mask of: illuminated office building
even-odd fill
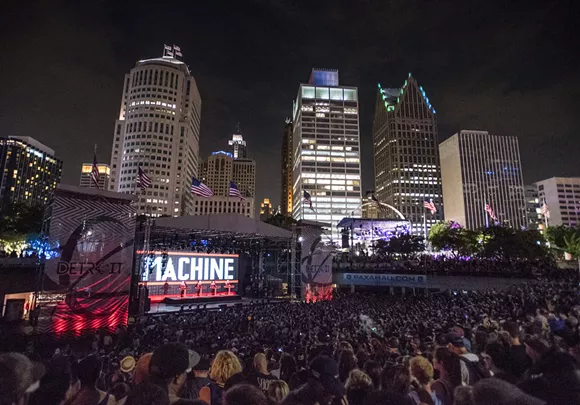
[[[499,223],[518,229],[527,226],[526,206],[518,140],[516,136],[501,136],[491,135],[486,131],[462,130],[440,144],[441,169],[443,184],[443,193],[445,204],[445,218],[459,223],[466,228],[474,230],[497,222],[485,212],[486,203],[491,206]]]
[[[281,155],[281,188],[280,211],[281,215],[288,216],[292,215],[292,205],[293,184],[292,177],[293,173],[292,146],[293,124],[291,120],[288,117],[285,122],[284,135],[283,135]]]
[[[274,215],[274,211],[271,203],[269,198],[264,198],[263,202],[260,205],[260,219],[261,221],[265,221],[272,217]]]
[[[238,123],[236,131],[232,136],[232,139],[228,141],[229,151],[232,155],[234,159],[247,158],[247,147],[246,142],[243,138],[240,128],[239,123]]]
[[[83,163],[81,169],[80,183],[80,187],[92,188],[96,188],[92,178],[92,173],[93,163]],[[110,166],[107,164],[97,164],[99,176],[98,188],[102,190],[108,190],[109,186],[110,176]]]
[[[62,161],[56,158],[53,150],[32,138],[16,136],[0,137],[0,207],[14,203],[21,203],[44,206],[48,204],[51,196],[62,176]]]
[[[354,87],[339,86],[339,75],[337,70],[325,70],[313,69],[308,84],[300,84],[297,97],[294,103],[292,144],[293,174],[292,215],[297,220],[311,220],[329,225],[329,237],[334,241],[340,241],[340,234],[336,228],[339,221],[359,208],[361,204],[361,184],[358,89]],[[304,190],[311,196],[312,208],[303,200]]]
[[[375,172],[375,195],[380,202],[388,204],[399,210],[412,225],[412,233],[423,236],[433,224],[443,218],[440,163],[437,138],[438,134],[435,110],[429,101],[424,90],[410,74],[401,88],[384,88],[379,83],[373,126],[374,164]],[[424,208],[424,202],[432,200],[438,210],[434,216]],[[390,210],[384,210],[379,214],[397,218],[396,214]]]
[[[553,177],[536,183],[538,190],[538,197],[541,204],[545,201],[550,211],[550,216],[548,220],[548,226],[554,226],[563,225],[571,227],[576,227],[580,226],[580,177]]]
[[[201,99],[195,80],[186,64],[177,58],[181,55],[177,47],[166,47],[163,57],[141,60],[136,65],[125,77],[120,112],[115,125],[111,158],[111,174],[109,190],[138,195],[137,214],[145,213],[154,216],[168,215],[173,216],[193,214],[193,197],[190,191],[192,178],[197,175],[199,163],[199,143],[201,108]],[[152,179],[152,187],[142,191],[136,186],[139,166]]]

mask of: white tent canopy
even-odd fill
[[[292,238],[292,232],[242,215],[234,214],[215,214],[213,215],[185,216],[177,217],[167,217],[157,218],[155,221],[155,227],[171,228],[176,230],[180,229],[185,231],[189,230],[226,232],[234,234],[241,234],[245,235],[252,234],[263,237],[270,238]]]

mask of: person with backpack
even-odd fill
[[[461,376],[461,362],[456,354],[452,352],[445,347],[439,347],[435,350],[433,362],[434,367],[439,373],[439,378],[431,384],[431,389],[441,401],[443,405],[453,405],[455,388],[462,385]]]
[[[453,332],[446,335],[447,346],[448,350],[456,354],[459,358],[461,365],[461,380],[464,385],[473,385],[483,378],[487,377],[484,365],[480,363],[480,359],[477,355],[468,352],[465,346],[463,338],[459,335]]]

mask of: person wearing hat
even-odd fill
[[[335,398],[342,398],[344,395],[344,387],[339,378],[339,374],[338,365],[335,360],[330,357],[322,355],[314,359],[310,367],[309,378],[306,384],[295,390],[291,391],[282,404],[285,405],[327,405]]]
[[[33,363],[24,355],[17,353],[4,353],[0,355],[0,404],[19,405],[27,405],[30,394],[38,389],[45,370],[40,364]]]
[[[186,346],[180,343],[168,343],[155,350],[150,360],[149,367],[150,381],[158,385],[165,390],[169,394],[170,404],[180,400],[179,394],[186,380],[186,373],[199,362],[199,354],[189,351]]]
[[[455,333],[451,332],[444,336],[447,342],[447,346],[449,350],[459,356],[461,363],[461,373],[462,383],[466,385],[474,385],[482,376],[479,375],[478,369],[479,357],[473,353],[469,353],[465,346],[463,337]]]
[[[195,399],[199,397],[201,389],[211,383],[209,376],[210,364],[208,357],[202,357],[194,367],[193,365],[192,373],[190,373],[184,389],[187,393],[186,396],[190,399]]]

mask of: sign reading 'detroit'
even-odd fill
[[[239,256],[232,254],[212,254],[177,252],[167,252],[167,257],[164,259],[161,252],[155,252],[154,257],[144,256],[141,257],[142,269],[149,269],[142,272],[142,281],[155,282],[174,281],[204,281],[237,280],[238,276],[238,262]]]

